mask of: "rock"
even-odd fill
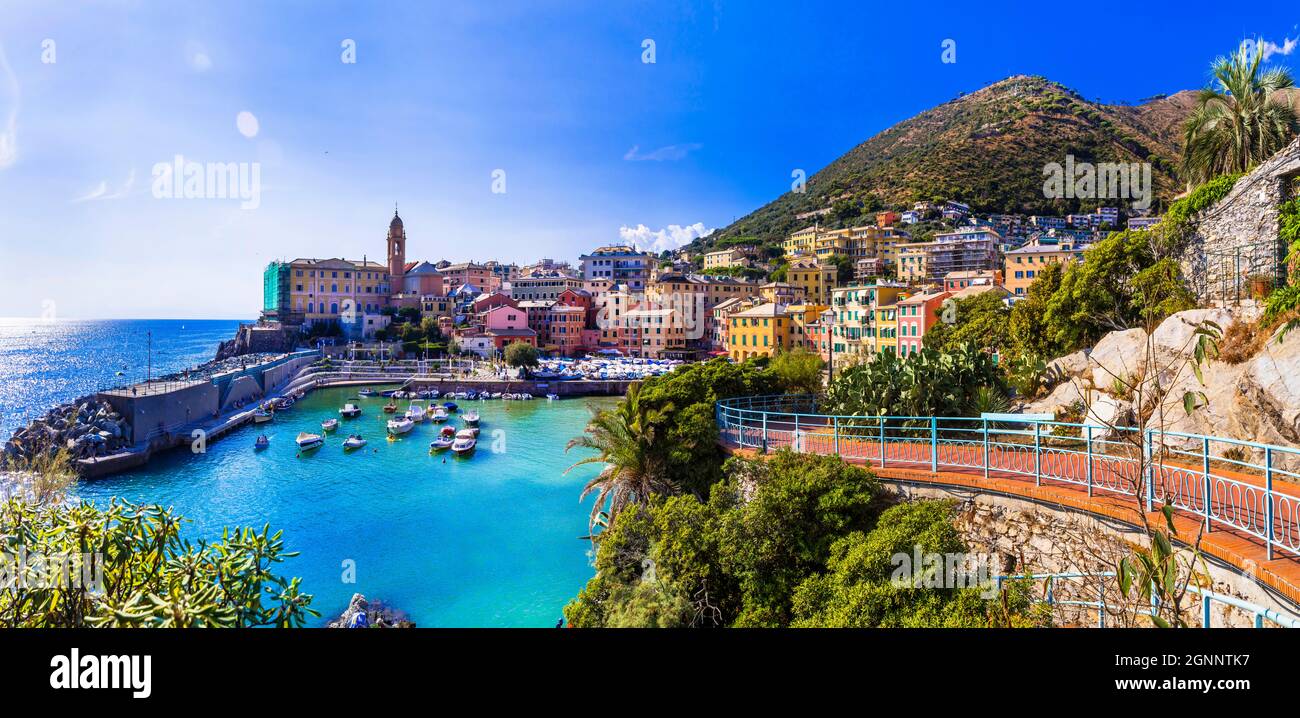
[[[1140,377],[1145,368],[1147,333],[1141,327],[1108,333],[1093,349],[1088,357],[1094,387],[1105,389],[1111,387],[1117,377],[1128,382]]]
[[[1234,313],[1228,309],[1213,308],[1188,310],[1171,315],[1162,322],[1151,335],[1161,364],[1165,365],[1179,358],[1190,359],[1195,348],[1195,332],[1203,323],[1210,322],[1216,324],[1221,332],[1226,330],[1234,320]]]
[[[1087,404],[1085,393],[1086,389],[1082,385],[1082,380],[1072,379],[1059,384],[1044,398],[1026,405],[1023,409],[1023,413],[1049,413],[1058,418],[1077,403]]]
[[[1068,379],[1084,377],[1089,369],[1089,350],[1081,350],[1047,362],[1047,372],[1050,380],[1062,381]]]
[[[405,615],[384,605],[380,601],[369,602],[361,593],[355,593],[350,601],[348,608],[336,619],[328,624],[328,628],[348,628],[353,626],[359,614],[363,614],[366,618],[366,627],[391,628],[415,628],[416,624],[408,620]]]
[[[1123,427],[1132,425],[1133,415],[1133,406],[1131,402],[1099,392],[1094,392],[1082,423],[1087,426],[1093,427],[1093,438],[1109,438],[1119,432],[1112,431],[1110,427]]]

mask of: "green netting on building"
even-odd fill
[[[288,281],[289,277],[289,268],[287,264],[280,262],[270,262],[264,272],[264,312],[288,311],[289,293]]]

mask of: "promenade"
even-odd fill
[[[1300,479],[1293,468],[1300,464],[1300,450],[1221,438],[1150,431],[1144,436],[1076,424],[1040,421],[992,421],[981,418],[891,417],[847,417],[818,414],[814,397],[776,396],[719,401],[715,411],[723,446],[733,453],[756,455],[785,448],[800,452],[833,455],[870,467],[882,479],[924,485],[961,488],[1025,499],[1139,526],[1143,513],[1153,526],[1165,525],[1159,510],[1166,500],[1175,508],[1175,524],[1180,540],[1190,542],[1200,535],[1202,552],[1256,579],[1291,602],[1300,604]]]

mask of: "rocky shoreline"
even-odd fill
[[[355,593],[352,598],[347,609],[336,619],[328,623],[328,628],[415,628],[416,624],[403,613],[384,604],[380,601],[368,601],[361,593]]]
[[[5,444],[3,454],[7,461],[28,461],[42,454],[66,450],[76,459],[104,456],[128,445],[128,438],[131,428],[128,422],[105,401],[97,401],[92,395],[52,408],[46,415],[15,431]]]

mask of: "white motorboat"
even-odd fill
[[[422,422],[426,420],[426,407],[417,401],[412,401],[408,407],[405,414],[406,418],[417,423]]]
[[[432,408],[432,413],[430,417],[434,422],[441,423],[447,421],[449,417],[447,410],[441,406],[437,406]]]
[[[430,447],[431,451],[441,451],[451,448],[454,443],[455,437],[455,430],[449,426],[444,426],[437,439],[431,442]]]
[[[322,431],[329,432],[336,430],[339,425],[339,419],[331,418],[326,420],[322,421],[321,425]]]
[[[348,451],[361,448],[367,445],[367,441],[359,435],[350,435],[343,443],[343,447],[345,451]]]
[[[455,439],[450,448],[455,453],[462,455],[466,455],[474,451],[477,442],[477,438],[471,430],[466,429],[460,431],[455,435]]]
[[[468,426],[477,425],[480,420],[480,414],[476,411],[472,410],[465,413],[462,417],[464,423]]]
[[[345,418],[354,418],[361,415],[362,411],[360,407],[352,403],[346,403],[338,412]]]
[[[413,421],[407,418],[403,417],[402,418],[392,419],[387,422],[387,430],[390,435],[399,435],[407,433],[411,431],[415,425]]]
[[[318,448],[325,442],[322,435],[305,432],[301,432],[295,440],[300,450],[308,450]]]

